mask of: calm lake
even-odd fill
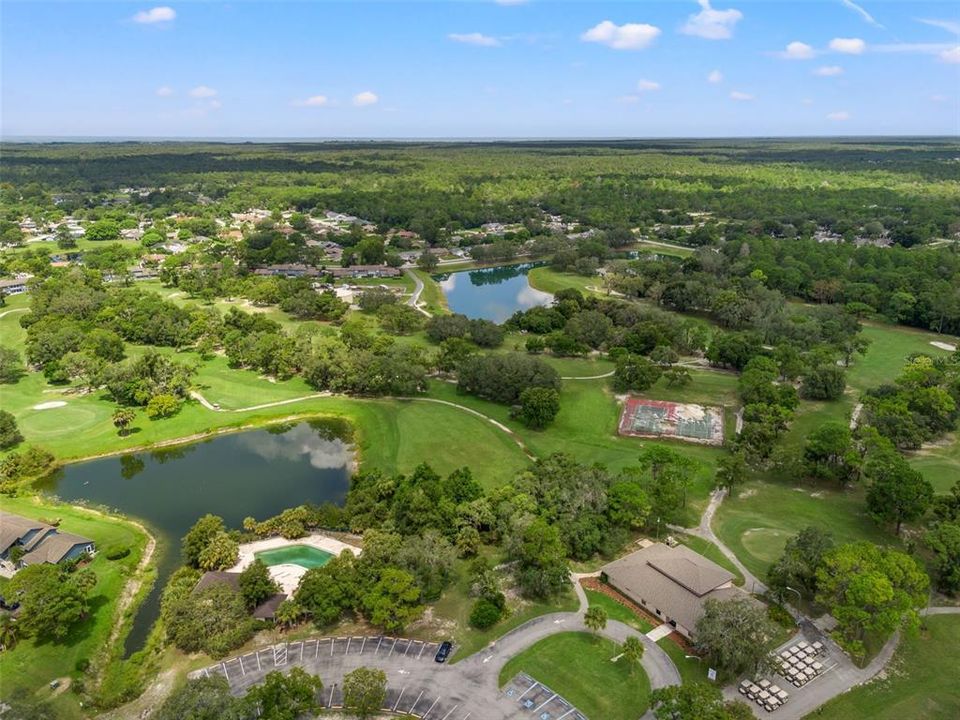
[[[198,443],[68,465],[42,482],[39,489],[68,501],[83,500],[117,510],[123,514],[140,519],[156,534],[158,579],[155,586],[139,610],[125,645],[128,654],[142,647],[159,611],[160,594],[169,576],[181,563],[180,540],[199,517],[209,512],[221,516],[228,527],[239,528],[247,515],[263,519],[300,504],[331,502],[342,506],[348,489],[353,450],[349,442],[349,426],[341,422],[323,420],[226,435]]]
[[[444,274],[435,276],[445,295],[450,311],[471,317],[487,319],[501,324],[517,311],[550,304],[554,296],[530,286],[527,275],[538,264],[523,264]]]

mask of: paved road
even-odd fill
[[[420,306],[419,301],[421,295],[424,289],[424,284],[420,277],[410,269],[408,269],[404,272],[415,282],[415,290],[406,303],[428,317],[432,317],[431,313]]]
[[[697,527],[689,528],[673,528],[683,532],[700,537],[716,545],[728,560],[734,564],[744,577],[744,589],[755,594],[764,594],[767,589],[766,585],[748,570],[731,550],[717,537],[712,529],[712,520],[717,510],[725,498],[728,491],[724,489],[714,491]]]

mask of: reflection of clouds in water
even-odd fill
[[[527,284],[517,293],[516,300],[518,306],[526,310],[530,308],[549,304],[554,299],[551,294],[535,289]]]
[[[340,439],[323,439],[308,424],[301,424],[282,434],[270,434],[265,432],[243,434],[239,436],[240,444],[266,460],[277,460],[298,461],[302,455],[308,455],[311,466],[320,470],[341,468],[351,462],[353,453],[350,447]]]
[[[451,292],[455,289],[457,273],[451,273],[446,279],[439,281],[439,285],[441,289],[445,292]]]

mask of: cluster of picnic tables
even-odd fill
[[[823,665],[818,658],[822,658],[825,653],[824,645],[819,641],[812,643],[802,641],[780,652],[778,659],[782,675],[796,687],[801,687],[813,679],[823,671]]]
[[[802,641],[782,651],[776,657],[782,676],[798,689],[823,672],[823,665],[819,660],[825,653],[825,646],[820,642],[809,643]],[[743,680],[738,687],[738,691],[771,713],[789,701],[789,693],[767,679],[762,679],[757,682],[750,680]]]
[[[739,692],[765,709],[769,712],[771,712],[777,709],[789,700],[789,694],[778,686],[765,679],[761,679],[757,684],[750,680],[743,680],[738,688]]]

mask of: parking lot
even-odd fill
[[[434,662],[434,657],[439,647],[439,643],[384,636],[320,638],[275,645],[226,660],[191,673],[191,678],[218,674],[226,677],[234,694],[242,694],[251,686],[261,681],[267,673],[296,666],[320,677],[324,683],[322,702],[326,708],[342,707],[342,681],[345,674],[359,667],[372,667],[384,670],[388,679],[388,695],[383,709],[435,720],[460,720],[483,718],[482,706],[451,666]]]
[[[503,690],[503,695],[510,700],[514,701],[521,711],[520,717],[529,717],[538,720],[588,720],[585,716],[561,696],[545,685],[533,679],[524,673],[520,673],[507,683]]]

